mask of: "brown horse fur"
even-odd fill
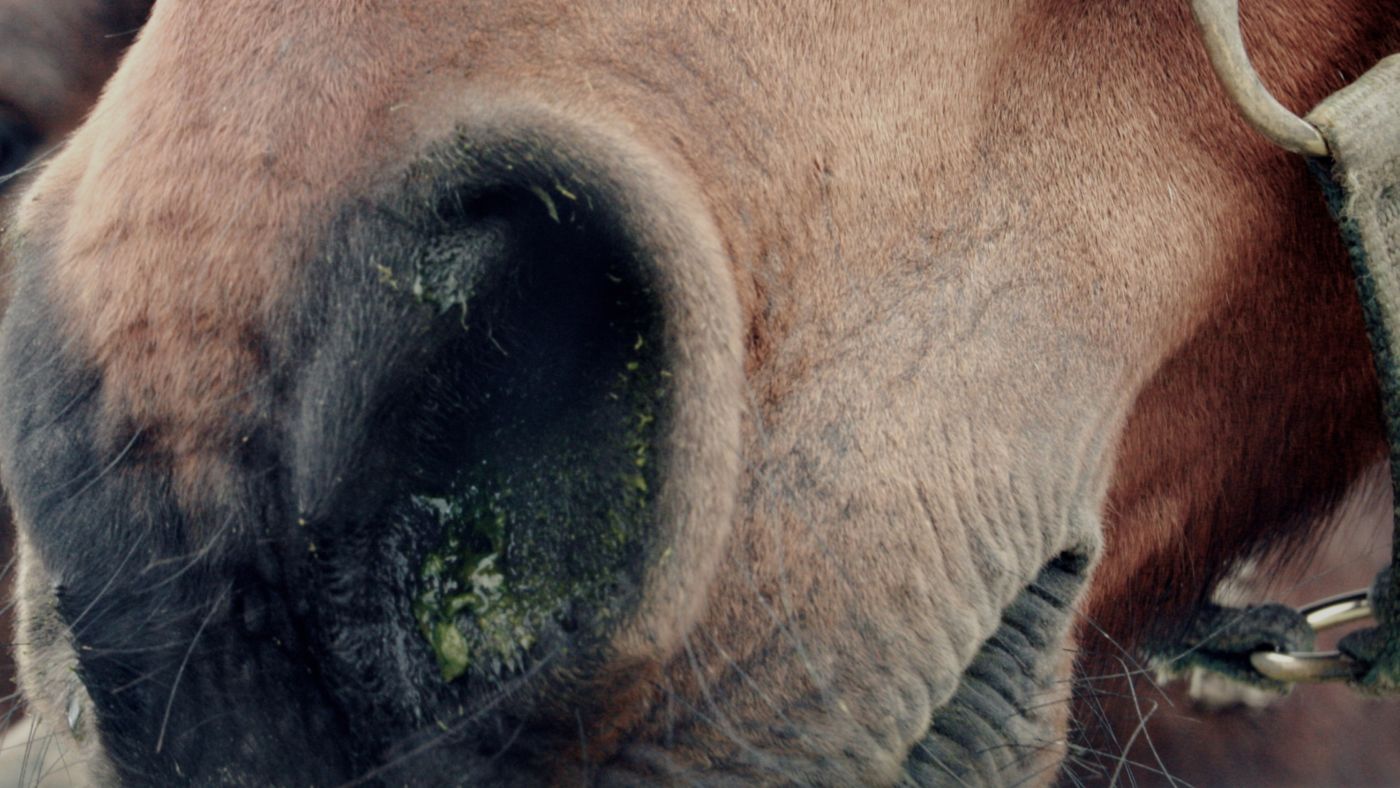
[[[718,391],[693,417],[721,435],[680,435],[722,456],[725,415],[748,410],[738,479],[712,456],[667,491],[703,500],[736,483],[738,514],[711,521],[714,554],[658,577],[685,588],[694,612],[657,626],[634,625],[614,647],[630,657],[584,676],[604,689],[576,699],[585,749],[541,745],[535,773],[563,783],[603,767],[606,774],[725,774],[752,782],[892,783],[1007,604],[1056,555],[1104,553],[1087,598],[1085,649],[1112,657],[1199,604],[1237,561],[1279,544],[1298,544],[1382,451],[1373,376],[1341,249],[1302,163],[1255,138],[1222,99],[1181,3],[999,3],[863,7],[821,4],[475,3],[244,3],[234,7],[163,1],[89,121],[23,200],[13,250],[25,277],[19,300],[50,305],[63,345],[102,380],[93,441],[105,463],[140,463],[171,488],[195,545],[207,545],[223,511],[246,505],[232,447],[268,417],[269,338],[299,304],[298,277],[350,203],[386,199],[407,166],[461,126],[558,123],[622,162],[604,169],[666,206],[642,234],[659,240],[695,239],[700,270],[722,258],[733,292],[693,303],[741,307],[748,392]],[[1337,0],[1244,8],[1247,37],[1261,73],[1285,103],[1301,111],[1400,46],[1395,4]],[[47,652],[31,646],[27,691],[56,720],[78,688],[43,684],[44,660],[72,664],[61,623],[40,611],[64,555],[28,546],[31,626],[54,625]],[[1048,779],[1066,709],[1050,694],[1029,745],[1043,751],[1018,769]],[[733,335],[694,346],[713,355],[741,337],[720,310],[716,331]],[[32,488],[15,496],[22,528],[36,530]],[[724,377],[712,359],[696,375]],[[7,482],[23,469],[6,457]],[[98,762],[99,735],[84,744]]]

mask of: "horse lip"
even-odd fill
[[[983,785],[1024,784],[1039,776],[1049,781],[1066,748],[1062,730],[1068,715],[1069,691],[1061,657],[1076,618],[1074,605],[1087,581],[1091,560],[1078,552],[1064,552],[1045,564],[1035,578],[1003,609],[999,625],[963,671],[954,695],[933,713],[928,734],[911,748],[904,765],[915,785]]]

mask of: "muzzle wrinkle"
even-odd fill
[[[959,784],[1000,785],[1008,775],[1018,775],[1017,779],[1030,779],[1062,757],[1063,739],[1058,735],[1055,720],[1068,714],[1068,678],[1054,658],[1056,644],[1066,645],[1076,600],[1080,597],[1091,561],[1087,556],[1066,553],[1050,562],[1002,613],[1000,625],[967,667],[951,700],[935,712],[929,735],[912,749],[906,765],[909,785],[938,785],[943,776],[952,776]]]

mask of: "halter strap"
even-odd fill
[[[1350,634],[1339,643],[1340,652],[1304,653],[1282,646],[1248,653],[1251,668],[1230,675],[1252,683],[1273,687],[1298,681],[1349,680],[1358,691],[1379,695],[1400,694],[1400,595],[1390,591],[1400,588],[1400,186],[1400,54],[1386,58],[1351,85],[1324,100],[1304,118],[1297,118],[1269,95],[1248,60],[1239,30],[1237,0],[1193,0],[1192,9],[1218,77],[1248,122],[1264,136],[1285,149],[1308,156],[1308,165],[1320,184],[1346,244],[1363,311],[1379,380],[1395,503],[1391,565],[1380,573],[1370,592],[1346,595],[1344,603],[1332,598],[1293,613],[1297,620],[1262,613],[1280,607],[1271,605],[1232,611],[1234,629],[1254,632],[1225,642],[1213,633],[1188,646],[1190,655],[1223,649],[1239,657],[1234,641],[1288,643],[1284,633],[1303,621],[1312,631],[1371,615],[1379,625]],[[1318,617],[1319,604],[1328,610],[1346,608],[1343,614]],[[1182,667],[1201,660],[1193,656],[1172,667]]]
[[[1400,573],[1400,365],[1400,227],[1400,55],[1389,56],[1349,86],[1327,98],[1307,115],[1306,121],[1316,128],[1327,142],[1331,159],[1310,159],[1309,165],[1319,181],[1345,241],[1363,311],[1379,384],[1390,460],[1396,529],[1393,541],[1388,583],[1378,582],[1375,588],[1399,587]],[[1359,688],[1379,695],[1400,693],[1400,597],[1391,593],[1371,593],[1370,605],[1378,623],[1377,632],[1360,640],[1372,644],[1355,681]]]

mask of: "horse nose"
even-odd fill
[[[603,653],[611,664],[659,661],[687,625],[727,527],[728,500],[714,494],[733,475],[738,356],[726,322],[732,314],[718,270],[702,254],[713,250],[684,226],[704,216],[685,209],[657,217],[651,182],[552,140],[517,132],[482,142],[454,141],[407,177],[395,197],[349,207],[308,269],[299,334],[310,339],[294,381],[285,462],[293,529],[303,537],[325,672],[351,719],[400,720],[408,731],[427,709],[465,709],[502,690],[565,674],[589,680],[551,687],[562,698],[595,680]]]
[[[704,607],[734,508],[742,393],[737,298],[708,210],[679,175],[638,144],[543,110],[476,110],[449,137],[325,212],[280,218],[300,236],[273,250],[285,288],[213,327],[240,352],[198,357],[214,340],[189,336],[189,313],[148,309],[138,329],[171,329],[147,353],[202,374],[153,376],[125,389],[120,364],[94,361],[55,333],[44,282],[30,275],[25,306],[11,312],[3,353],[14,374],[4,380],[9,403],[38,403],[55,379],[85,381],[78,399],[7,422],[10,481],[23,494],[39,554],[60,559],[30,573],[25,595],[36,663],[71,665],[70,682],[40,699],[61,714],[71,696],[91,699],[90,729],[103,732],[112,767],[133,784],[226,784],[226,773],[275,784],[338,784],[356,774],[408,785],[459,784],[525,732],[534,753],[554,747],[551,730],[625,725],[615,689],[672,656]],[[224,237],[262,238],[264,192],[255,192],[215,237],[194,241],[164,226],[142,226],[142,243],[113,246],[103,265],[206,257]],[[55,492],[45,481],[57,468],[74,483]],[[32,242],[21,253],[40,260],[49,247]],[[212,424],[186,414],[232,413]],[[225,185],[214,172],[201,195]],[[42,218],[62,227],[61,211]]]

